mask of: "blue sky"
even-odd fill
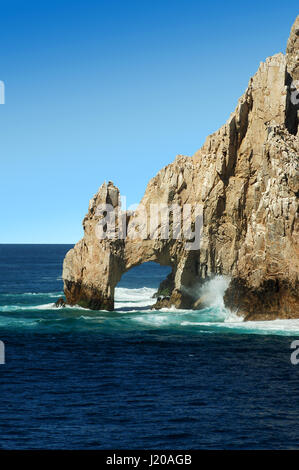
[[[226,121],[261,61],[276,52],[284,52],[290,28],[298,12],[298,1],[264,1],[238,2],[177,0],[42,1],[10,1],[0,1],[1,26],[0,31],[1,48],[0,79],[5,82],[6,104],[0,106],[0,143],[1,167],[0,210],[1,222],[0,243],[73,243],[83,236],[81,222],[87,210],[89,200],[104,180],[112,180],[126,197],[129,204],[139,202],[149,179],[179,154],[192,155],[203,143],[207,135],[215,131]]]

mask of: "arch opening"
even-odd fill
[[[156,302],[159,295],[160,288],[168,277],[172,275],[172,270],[170,266],[160,265],[159,263],[152,261],[142,263],[131,268],[123,274],[115,289],[114,299],[115,305],[114,309],[117,311],[123,311],[146,310],[151,308]]]

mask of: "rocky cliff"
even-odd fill
[[[225,295],[225,305],[248,319],[266,319],[299,317],[298,271],[298,202],[299,180],[298,161],[299,147],[298,122],[299,58],[299,15],[292,28],[285,55],[278,54],[261,63],[257,73],[250,79],[248,87],[231,116],[222,128],[208,137],[204,145],[193,157],[177,156],[174,162],[162,169],[149,183],[139,207],[134,213],[121,211],[119,191],[111,182],[103,184],[90,203],[88,212],[83,222],[84,236],[65,257],[63,271],[64,286],[67,302],[91,308],[112,310],[114,306],[114,290],[123,273],[134,266],[149,261],[171,266],[172,272],[162,287],[168,289],[169,295],[156,303],[156,307],[173,305],[190,309],[197,300],[192,294],[192,287],[217,274],[230,275],[231,281]],[[187,247],[188,236],[173,237],[178,221],[172,212],[168,219],[160,218],[153,235],[149,216],[153,204],[177,207],[190,206],[191,229],[195,227],[199,217],[195,209],[200,207],[202,218],[200,246]],[[107,203],[116,215],[115,224],[119,232],[100,240],[98,229],[104,214],[97,208]],[[171,237],[164,236],[168,229]],[[128,234],[122,239],[120,232]]]

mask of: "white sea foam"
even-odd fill
[[[100,323],[107,321],[118,329],[120,325],[119,321],[151,328],[170,328],[187,329],[196,333],[220,333],[278,335],[299,335],[299,319],[288,320],[256,321],[244,322],[241,317],[225,309],[223,301],[223,295],[228,284],[229,280],[225,278],[216,277],[202,286],[196,294],[205,296],[205,302],[209,305],[205,308],[197,311],[178,309],[174,307],[161,309],[157,311],[150,308],[157,301],[152,295],[157,291],[152,288],[144,287],[137,289],[133,289],[118,287],[115,293],[115,313],[111,317],[111,312],[101,311],[88,314],[89,310],[77,305],[63,309],[57,309],[54,303],[47,303],[39,305],[30,305],[18,304],[0,306],[0,313],[13,313],[9,318],[13,323],[22,319],[14,319],[14,314],[18,311],[37,311],[60,310],[62,316],[65,311],[73,310],[75,319],[77,310],[86,311],[77,319],[82,319],[87,322]],[[30,299],[30,295],[35,296],[44,295],[50,297],[58,297],[60,293],[26,293]],[[28,319],[24,319],[27,326],[31,324]]]
[[[117,294],[119,307],[136,307],[126,313],[137,313],[130,318],[135,322],[148,326],[159,327],[176,326],[180,328],[189,327],[193,327],[195,331],[202,332],[216,332],[220,330],[224,332],[253,334],[262,334],[266,335],[270,334],[289,335],[299,334],[299,319],[245,322],[243,318],[225,308],[223,299],[224,293],[229,283],[229,277],[218,276],[210,280],[200,287],[195,295],[204,296],[207,307],[205,309],[194,311],[179,309],[174,307],[168,308],[163,308],[158,311],[146,310],[141,313],[135,310],[139,306],[153,304],[156,300],[151,298],[155,290],[147,288],[137,289],[120,289]],[[126,301],[123,303],[119,300]]]
[[[244,319],[243,317],[239,315],[238,316],[236,312],[229,311],[227,308],[226,313],[224,320],[225,323],[235,322],[239,322],[239,323],[244,321]]]
[[[199,286],[195,286],[184,290],[195,299],[203,298],[205,306],[210,307],[217,309],[226,315],[228,312],[224,305],[223,299],[225,291],[229,285],[230,279],[228,276],[216,276],[211,279],[207,280],[203,285]]]
[[[157,301],[152,297],[156,291],[156,289],[144,287],[137,289],[132,289],[119,287],[115,289],[115,308],[120,311],[122,308],[126,308],[133,307],[136,309],[139,307],[145,307],[153,305]]]
[[[63,295],[63,294],[62,290],[61,292],[34,292],[14,293],[0,293],[0,297],[32,297],[30,296],[39,297],[45,297],[56,298]]]
[[[5,306],[0,306],[0,312],[12,312],[20,310],[22,310],[22,307],[17,305],[3,305]],[[29,308],[27,307],[26,307],[27,309]]]
[[[141,323],[148,326],[168,326],[172,323],[177,323],[174,318],[171,318],[171,315],[161,315],[161,313],[152,313],[150,314],[145,314],[136,316],[133,320],[139,323]]]
[[[285,335],[290,336],[299,334],[299,319],[288,320],[257,321],[251,321],[245,322],[241,321],[219,322],[207,322],[185,321],[181,322],[181,326],[204,327],[206,327],[216,332],[217,330],[223,332],[228,331],[236,333],[272,335],[270,334]]]
[[[34,310],[46,310],[57,309],[57,306],[56,308],[55,303],[46,303],[48,304],[44,304],[35,306],[24,307],[23,305],[22,309],[29,310],[27,309]]]
[[[46,303],[48,304],[34,305],[36,306],[28,305],[8,305],[0,306],[0,312],[14,312],[18,311],[35,310],[46,310],[57,309],[57,308],[54,303]]]

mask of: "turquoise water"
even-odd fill
[[[96,312],[76,307],[57,309],[53,304],[62,293],[61,267],[64,256],[70,245],[0,245],[0,338],[6,345],[6,364],[0,366],[1,384],[0,427],[2,448],[132,448],[182,448],[298,448],[296,429],[299,416],[297,397],[299,382],[299,367],[290,363],[291,340],[299,338],[299,321],[246,322],[224,308],[222,298],[228,279],[216,278],[204,287],[204,295],[209,298],[209,307],[201,311],[151,310],[152,296],[160,282],[168,274],[168,268],[149,263],[128,272],[117,286],[115,312]]]

